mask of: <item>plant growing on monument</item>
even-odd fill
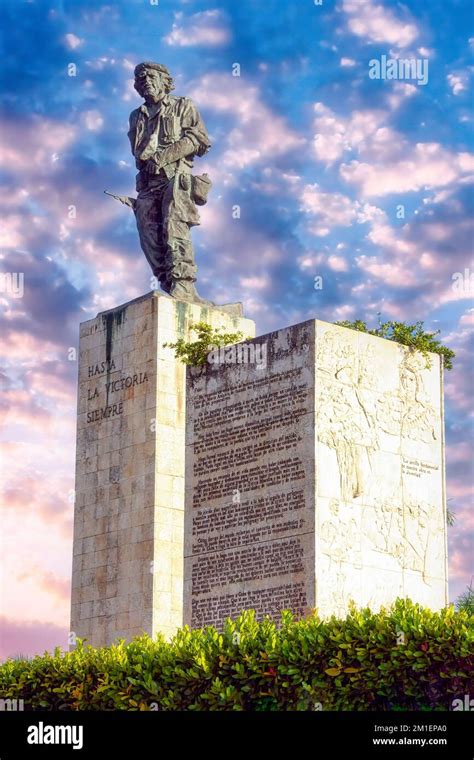
[[[412,350],[419,350],[424,357],[428,369],[431,365],[429,356],[430,352],[439,354],[444,360],[444,367],[448,370],[452,369],[452,361],[455,356],[455,352],[442,344],[436,337],[441,331],[429,332],[425,330],[423,321],[418,321],[411,325],[401,322],[393,321],[379,322],[378,327],[374,329],[369,329],[366,323],[361,320],[350,321],[349,320],[335,322],[336,325],[363,332],[399,343],[408,347]]]
[[[179,338],[175,343],[166,343],[162,346],[174,349],[176,358],[180,359],[185,364],[191,366],[201,366],[205,364],[210,351],[216,348],[237,343],[241,341],[243,337],[243,333],[239,331],[235,333],[223,333],[224,327],[214,328],[211,325],[201,321],[190,325],[190,329],[198,334],[197,340],[193,341],[188,341],[183,338]]]

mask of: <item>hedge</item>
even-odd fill
[[[315,614],[296,622],[290,612],[284,612],[278,625],[267,618],[258,623],[254,611],[245,611],[234,621],[228,620],[221,633],[210,627],[191,631],[185,626],[168,642],[159,634],[154,641],[145,634],[128,643],[121,641],[109,647],[95,649],[79,641],[74,651],[65,654],[60,649],[29,660],[8,660],[0,666],[0,698],[24,699],[24,709],[205,711],[210,710],[264,711],[325,710],[450,710],[454,700],[474,692],[472,679],[474,654],[474,617],[450,607],[436,613],[408,600],[397,600],[391,608],[377,613],[353,607],[345,619],[322,620]]]

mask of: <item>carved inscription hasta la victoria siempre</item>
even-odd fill
[[[114,417],[123,414],[124,408],[123,403],[123,399],[109,401],[110,395],[129,389],[148,381],[148,376],[146,371],[132,374],[109,380],[102,385],[106,395],[106,404],[96,409],[88,411],[86,417],[87,424]],[[88,366],[88,377],[91,378],[106,376],[108,378],[111,372],[116,370],[115,360],[113,360],[98,363]],[[87,391],[87,402],[93,401],[100,396],[100,384],[93,387],[89,387]]]

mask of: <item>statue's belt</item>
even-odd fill
[[[198,205],[205,205],[207,201],[207,196],[212,185],[208,174],[196,175],[192,175],[190,170],[183,170],[182,165],[176,168],[176,170],[172,176],[168,178],[162,168],[157,175],[147,176],[140,172],[140,176],[143,181],[141,189],[161,191],[168,187],[169,183],[176,181],[178,190],[180,190],[191,193],[191,199]]]
[[[162,167],[160,168],[156,167],[156,172],[150,173],[143,169],[139,170],[139,176],[146,181],[148,185],[161,185],[173,181],[177,174],[191,177],[191,168],[186,166],[180,165],[178,161],[177,163],[167,165],[168,172]]]

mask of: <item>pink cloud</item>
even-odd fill
[[[329,193],[321,191],[318,185],[305,185],[302,190],[301,195],[302,209],[305,213],[315,217],[317,221],[311,224],[310,229],[314,234],[322,236],[327,235],[332,228],[338,226],[350,226],[353,221],[357,218],[358,203],[339,193]]]
[[[42,477],[39,469],[35,471],[20,467],[16,467],[14,472],[6,479],[5,487],[1,489],[4,500],[4,510],[16,514],[20,512],[33,514],[46,523],[51,520],[56,520],[58,528],[65,518],[70,518],[72,507],[72,501],[69,502],[67,488],[73,485],[73,477],[60,476],[55,479],[53,485],[43,484],[37,479]]]
[[[355,35],[362,38],[367,42],[386,43],[400,48],[404,48],[411,44],[420,34],[414,22],[400,21],[391,10],[387,9],[384,5],[375,3],[370,0],[343,0],[342,9],[347,16],[347,28]]]
[[[466,312],[466,313],[461,316],[459,324],[463,326],[474,326],[474,308],[470,309]]]
[[[474,570],[472,562],[472,554],[470,555],[469,550],[472,551],[472,547],[467,542],[463,542],[463,545],[453,548],[449,555],[449,573],[450,579],[453,584],[461,580],[463,588],[467,585],[466,582],[473,574]]]
[[[32,580],[41,590],[58,597],[58,599],[69,604],[71,591],[71,577],[65,578],[59,577],[51,571],[45,571],[40,567],[36,567],[27,572],[23,572],[17,575],[17,580],[21,581],[28,580]]]
[[[17,621],[1,615],[0,620],[0,656],[2,660],[19,654],[28,656],[41,655],[46,651],[52,651],[56,646],[60,646],[63,650],[68,650],[68,630],[66,626],[61,626],[38,620]]]
[[[3,139],[0,149],[0,166],[10,170],[13,166],[16,173],[30,174],[32,163],[45,169],[50,167],[58,153],[70,145],[75,138],[78,130],[74,126],[53,121],[44,117],[37,116],[29,122],[24,123],[5,121],[1,124]],[[24,145],[28,145],[28,150],[24,150]]]
[[[64,37],[64,41],[69,50],[74,50],[82,44],[85,41],[73,33],[67,33]]]
[[[315,133],[313,148],[316,159],[330,165],[350,152],[358,157],[347,163],[342,163],[339,170],[341,178],[346,182],[356,185],[361,196],[366,198],[404,192],[414,192],[426,188],[444,187],[456,181],[460,181],[474,171],[474,156],[466,152],[453,153],[437,143],[423,143],[411,144],[404,136],[393,129],[388,122],[391,112],[378,109],[356,110],[348,118],[337,115],[320,101],[314,105],[315,117],[314,123]],[[397,83],[388,99],[391,110],[397,108],[401,100],[412,95],[411,85]]]
[[[454,405],[457,409],[470,417],[474,416],[472,401],[473,386],[472,385],[472,351],[471,347],[472,331],[469,326],[462,324],[462,315],[461,315],[458,329],[446,335],[444,338],[445,343],[455,351],[456,356],[453,370],[445,379],[445,396],[447,400]],[[472,457],[469,461],[472,463]]]
[[[374,134],[380,127],[386,118],[386,113],[380,110],[368,109],[364,111],[356,111],[348,118],[338,117],[330,108],[319,102],[314,105],[315,117],[314,124],[316,132],[313,145],[313,149],[317,159],[328,164],[332,163],[342,156],[346,150],[362,149],[371,139]]]
[[[0,245],[3,249],[8,248],[17,248],[21,246],[23,242],[23,231],[25,224],[24,218],[19,214],[14,213],[8,216],[4,216],[2,220],[2,225],[0,231]]]
[[[342,272],[348,271],[348,262],[342,256],[330,255],[327,261],[328,265],[333,271]]]
[[[402,287],[413,286],[417,281],[416,273],[412,272],[404,261],[383,262],[376,256],[359,256],[356,261],[359,267],[385,283],[397,287]]]
[[[339,321],[350,320],[354,318],[356,310],[356,307],[352,305],[343,305],[333,309],[333,314],[332,321]]]
[[[206,108],[222,114],[227,113],[232,115],[235,126],[230,131],[225,139],[225,147],[219,163],[223,163],[225,169],[235,171],[275,156],[281,155],[304,144],[304,139],[288,127],[284,119],[271,111],[263,102],[258,88],[241,81],[239,77],[213,73],[202,78],[199,84],[193,87],[190,94],[195,101],[206,103]]]
[[[261,276],[262,277],[248,277],[240,278],[240,283],[244,289],[249,288],[255,290],[264,290],[268,288],[270,284],[269,278]]]
[[[465,154],[452,154],[437,143],[419,143],[408,149],[404,146],[403,156],[389,163],[368,163],[355,160],[347,164],[342,164],[340,168],[341,177],[347,182],[356,184],[364,197],[379,197],[393,193],[414,192],[426,188],[442,187],[448,185],[460,177],[463,172],[474,170],[474,156],[470,157]]]

